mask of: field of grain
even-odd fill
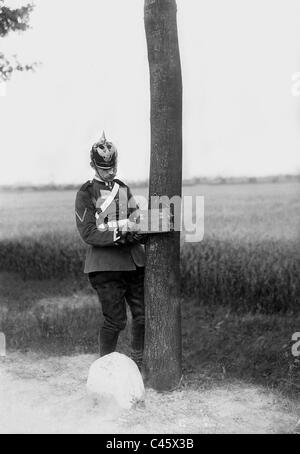
[[[203,240],[199,243],[186,243],[182,245],[181,264],[183,294],[196,297],[201,304],[217,303],[222,306],[229,306],[235,310],[271,313],[299,310],[300,286],[299,280],[300,270],[300,185],[296,183],[267,184],[213,185],[202,185],[184,188],[183,195],[204,195],[205,217],[205,231]],[[27,191],[1,192],[0,197],[0,271],[19,272],[24,279],[81,278],[85,250],[85,246],[79,237],[75,225],[74,207],[75,191]],[[137,195],[147,195],[147,189],[137,189],[133,192]]]
[[[242,241],[255,240],[259,241],[268,239],[283,240],[300,240],[300,183],[258,183],[250,184],[200,185],[183,188],[183,195],[198,196],[204,196],[205,202],[205,239],[214,238],[221,240]],[[75,227],[74,206],[76,191],[71,190],[59,191],[6,191],[0,192],[0,207],[1,211],[0,224],[0,240],[11,239],[17,240],[23,237],[36,237],[42,234],[63,234],[65,238],[73,234],[77,235]],[[133,192],[137,195],[147,196],[147,188],[136,188]]]

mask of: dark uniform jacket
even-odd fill
[[[116,182],[120,187],[115,196],[113,205],[116,207],[116,220],[119,221],[129,217],[132,212],[138,208],[134,199],[128,186],[123,183],[119,180],[114,180],[110,188],[103,182],[95,179],[85,183],[77,192],[75,206],[76,222],[79,233],[84,242],[88,244],[88,248],[85,261],[84,272],[87,273],[99,271],[118,271],[135,270],[137,266],[145,266],[145,254],[143,245],[137,243],[120,244],[118,241],[118,229],[99,229],[99,217],[102,213],[101,207],[103,201],[101,193],[108,190],[112,191]],[[128,206],[125,211],[119,209],[120,190],[127,193]]]

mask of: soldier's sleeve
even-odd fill
[[[96,223],[94,206],[88,193],[80,190],[77,193],[75,205],[75,212],[76,222],[77,228],[81,237],[83,241],[90,245],[95,246],[101,247],[117,245],[117,241],[120,239],[120,235],[118,229],[101,231],[97,229]]]

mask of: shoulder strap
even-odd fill
[[[95,209],[96,207],[96,200],[92,193],[92,191],[90,190],[93,185],[93,181],[92,180],[88,180],[87,182],[83,184],[79,190],[79,191],[86,192],[87,192],[94,206]]]
[[[114,181],[114,185],[111,192],[103,203],[99,208],[100,208],[101,212],[104,212],[109,206],[112,203],[116,196],[120,187],[120,186],[125,187],[127,186],[124,183],[119,180],[115,179]],[[89,180],[80,188],[80,191],[87,191],[91,199],[95,209],[96,207],[96,202],[97,204],[96,198],[90,193],[92,192],[88,190],[91,185],[92,187],[92,182],[93,181]]]
[[[81,186],[79,190],[80,191],[85,191],[89,188],[88,187],[92,185],[92,181],[90,180],[89,180]]]
[[[119,185],[121,187],[127,187],[127,185],[125,183],[118,179],[114,179],[113,181]]]

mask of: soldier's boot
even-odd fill
[[[143,358],[144,344],[145,327],[144,323],[140,323],[133,321],[132,326],[132,335],[131,352],[131,356],[132,360],[136,363],[140,371],[141,371]]]
[[[117,344],[119,333],[118,331],[114,331],[106,329],[107,328],[103,327],[100,329],[99,338],[99,345],[100,357],[111,353],[115,351]]]

